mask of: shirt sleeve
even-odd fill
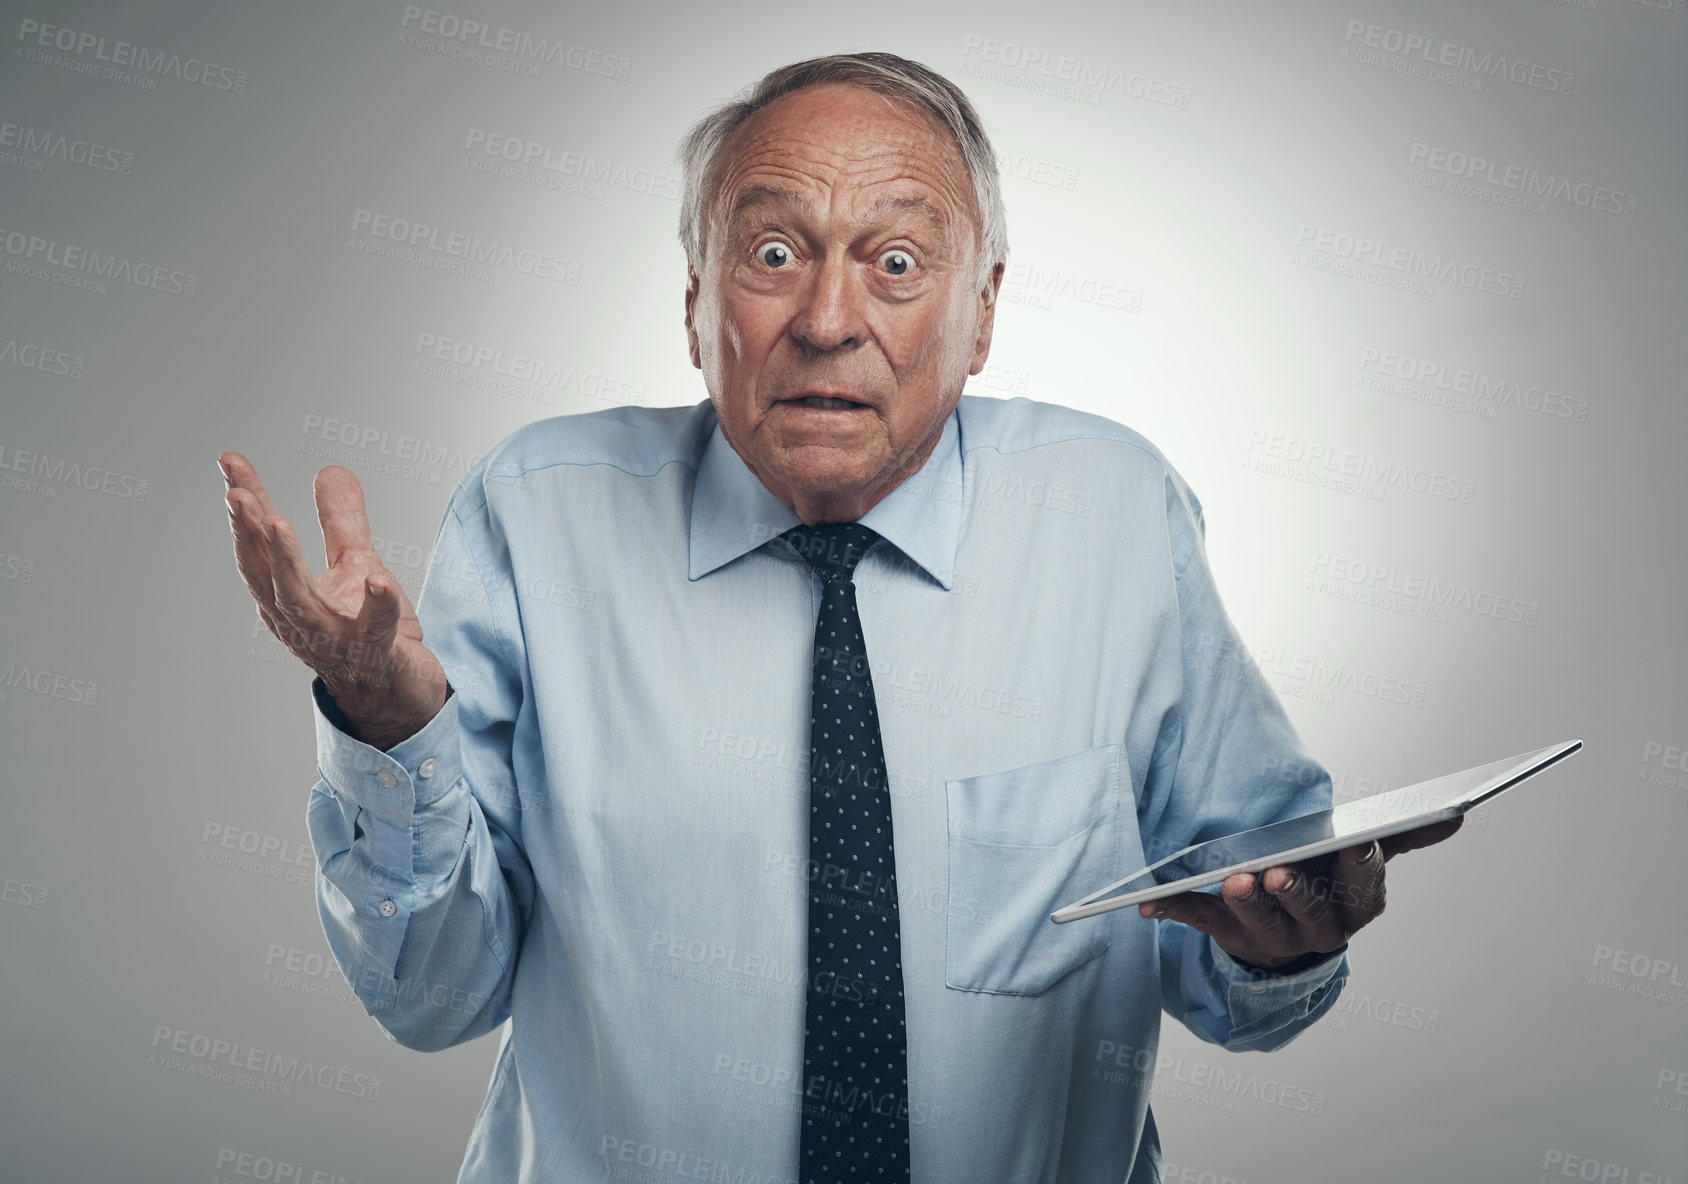
[[[307,827],[317,856],[316,899],[329,947],[364,1008],[396,1042],[424,1051],[443,1049],[491,1031],[506,1019],[517,948],[533,906],[534,876],[522,847],[512,739],[523,691],[509,622],[514,609],[509,580],[492,580],[477,559],[493,552],[478,465],[458,485],[444,514],[417,607],[425,645],[440,659],[452,689],[442,709],[420,731],[384,751],[350,737],[338,724],[344,718],[319,678],[311,685],[319,777],[308,800]]]
[[[1145,853],[1151,862],[1197,842],[1330,807],[1329,773],[1309,756],[1279,701],[1224,610],[1208,566],[1201,503],[1169,466],[1165,482],[1166,509],[1178,613],[1180,692],[1161,724],[1138,812]],[[1286,1044],[1334,1005],[1349,972],[1346,947],[1291,974],[1241,966],[1206,935],[1177,921],[1157,920],[1163,1008],[1202,1039],[1233,1050],[1268,1050]]]

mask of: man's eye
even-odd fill
[[[899,249],[891,249],[880,256],[880,262],[888,273],[894,276],[903,276],[908,274],[915,265],[913,257],[906,251]]]
[[[760,261],[765,265],[771,268],[781,268],[791,261],[792,255],[790,249],[780,242],[770,242],[758,248],[756,254]]]

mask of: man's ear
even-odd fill
[[[994,315],[998,301],[998,296],[1006,264],[1000,261],[995,264],[989,277],[978,293],[981,304],[979,326],[969,372],[970,376],[979,374],[986,364],[994,325]]]
[[[699,339],[694,322],[694,306],[698,295],[700,280],[688,261],[687,271],[688,277],[685,294],[685,315],[684,319],[687,335],[690,359],[695,368],[702,369]]]

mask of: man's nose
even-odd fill
[[[819,351],[830,351],[854,347],[865,338],[861,304],[863,297],[859,278],[855,277],[849,260],[823,259],[811,272],[802,295],[802,305],[791,323],[791,333],[806,347]]]

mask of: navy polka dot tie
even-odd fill
[[[824,581],[814,643],[810,770],[809,946],[800,1171],[804,1184],[840,1181],[867,1184],[909,1180],[906,1033],[891,809],[879,724],[853,580],[855,564],[880,535],[857,522],[794,527],[783,535]]]

